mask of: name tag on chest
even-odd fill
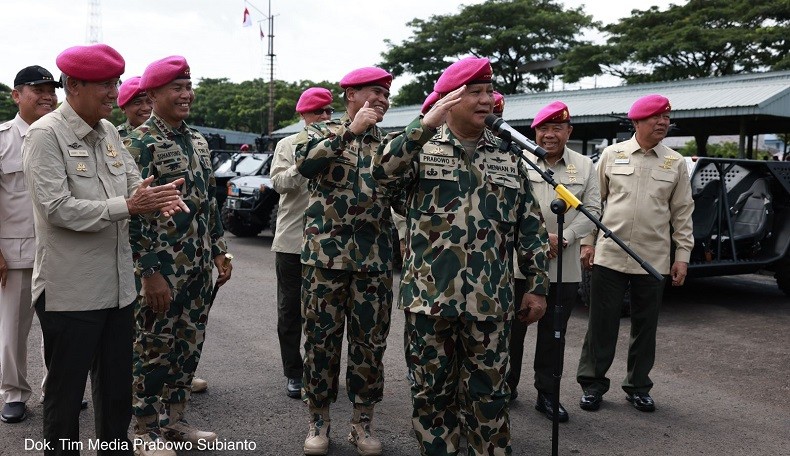
[[[68,149],[68,153],[70,157],[88,157],[89,155],[87,150],[81,149]]]

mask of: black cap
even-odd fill
[[[37,65],[33,65],[25,68],[20,71],[17,74],[14,80],[14,87],[21,85],[53,84],[57,87],[62,87],[59,81],[54,79],[53,75],[49,71],[42,67]]]

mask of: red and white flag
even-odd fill
[[[265,39],[265,35],[262,29],[262,27],[259,23],[260,37],[262,40]]]
[[[248,27],[252,26],[252,21],[248,10],[245,6],[243,17],[243,27]]]

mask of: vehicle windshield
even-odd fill
[[[265,160],[258,158],[254,156],[247,156],[237,163],[235,170],[239,175],[251,175],[257,173],[265,162]]]

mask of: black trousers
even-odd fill
[[[79,427],[79,414],[86,383],[86,375],[90,370],[96,435],[100,441],[113,442],[122,447],[121,442],[127,442],[128,451],[98,451],[98,455],[132,455],[132,449],[126,434],[131,420],[132,376],[133,306],[89,311],[46,311],[45,297],[43,293],[35,303],[36,312],[40,321],[44,340],[44,359],[48,370],[43,407],[43,437],[49,446],[44,455],[78,455],[80,450]],[[83,449],[88,446],[82,441]],[[65,443],[59,439],[69,439]]]
[[[303,361],[300,351],[301,344],[300,340],[302,329],[302,308],[301,297],[302,267],[299,254],[293,254],[276,252],[275,263],[277,282],[277,328],[284,374],[287,378],[296,378],[301,379],[303,375]]]
[[[549,394],[553,392],[553,381],[554,366],[557,350],[554,334],[555,309],[557,301],[557,293],[558,285],[561,286],[561,297],[562,301],[561,316],[562,325],[560,350],[564,355],[565,341],[565,335],[568,321],[576,301],[578,283],[550,284],[546,311],[543,317],[537,323],[537,338],[534,361],[535,378],[534,383],[536,389],[541,392]],[[520,379],[524,349],[524,342],[527,331],[527,326],[517,319],[513,319],[510,340],[510,371],[507,380],[511,390],[516,390]],[[515,279],[515,305],[519,306],[525,293],[526,280]],[[562,368],[564,359],[562,355],[560,367]]]
[[[607,373],[614,359],[619,330],[622,303],[628,285],[631,284],[631,327],[627,361],[627,373],[621,387],[626,393],[649,392],[653,385],[649,375],[655,359],[657,329],[660,305],[663,297],[665,278],[659,281],[647,274],[626,274],[596,264],[592,270],[588,327],[583,344],[577,374],[577,381],[585,392],[607,393],[611,385]]]

